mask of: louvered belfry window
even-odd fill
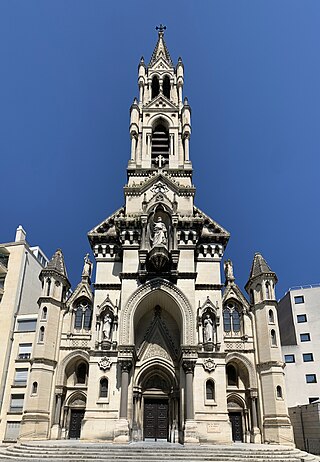
[[[151,154],[153,166],[154,165],[158,167],[162,167],[168,163],[169,157],[169,134],[167,130],[164,125],[160,124],[154,128],[152,135],[152,147]]]

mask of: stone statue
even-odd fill
[[[224,262],[224,267],[226,283],[231,282],[233,282],[235,279],[233,272],[233,265],[231,260],[229,258],[228,260]]]
[[[112,318],[110,314],[108,312],[104,317],[103,322],[103,326],[102,330],[103,334],[103,339],[106,340],[110,340],[111,331],[112,325]]]
[[[209,342],[213,342],[214,330],[213,320],[209,314],[207,314],[203,322],[204,334],[204,341],[205,343]]]
[[[84,258],[84,264],[83,269],[82,276],[85,276],[90,278],[92,273],[92,269],[93,265],[91,261],[90,260],[88,252]]]
[[[152,238],[153,247],[158,246],[167,246],[167,230],[166,226],[163,222],[161,216],[160,218],[159,216],[157,221],[154,225],[154,230],[153,228],[154,233],[153,240]]]

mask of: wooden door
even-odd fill
[[[144,404],[144,439],[152,439],[156,441],[160,439],[168,440],[168,400],[145,399]]]
[[[238,442],[242,442],[243,440],[242,420],[242,416],[240,412],[233,412],[229,414],[229,416],[232,427],[232,437],[233,441]]]
[[[81,423],[84,416],[84,410],[80,409],[80,410],[76,409],[72,409],[71,412],[70,424],[69,431],[69,438],[80,438],[81,428]]]

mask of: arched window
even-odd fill
[[[89,329],[91,328],[92,316],[92,308],[90,304],[85,300],[82,300],[80,303],[79,302],[75,311],[74,325],[75,329]]]
[[[84,384],[86,383],[87,367],[86,363],[82,362],[77,366],[76,371],[76,383],[80,384]]]
[[[207,380],[206,385],[206,399],[209,400],[215,400],[215,389],[214,382],[211,380]]]
[[[38,391],[38,384],[37,382],[33,382],[32,387],[31,393],[32,395],[36,395]]]
[[[102,378],[100,381],[100,386],[99,397],[102,398],[107,398],[108,396],[108,379],[106,378]]]
[[[232,314],[232,318],[233,330],[235,332],[239,332],[240,330],[240,317],[239,312],[235,309]]]
[[[282,399],[283,397],[282,393],[282,389],[281,386],[278,385],[276,388],[276,396],[278,399]]]
[[[47,290],[46,295],[49,296],[50,294],[51,283],[51,279],[49,277],[47,280]]]
[[[229,364],[226,369],[227,375],[227,382],[228,386],[238,386],[238,376],[236,368],[233,365]]]
[[[159,81],[157,76],[154,76],[152,80],[152,87],[151,85],[152,91],[152,99],[156,97],[159,93],[160,92],[160,88]]]
[[[43,342],[44,341],[45,327],[43,326],[41,326],[39,330],[39,337],[38,341],[40,342]]]
[[[170,99],[170,80],[168,76],[165,76],[163,80],[163,95]]]
[[[91,325],[92,315],[92,310],[90,306],[88,305],[85,310],[84,315],[84,321],[83,325],[85,329],[90,329]]]
[[[274,315],[273,310],[270,309],[269,312],[269,323],[274,324]]]
[[[41,319],[44,320],[48,319],[47,318],[47,307],[43,307]]]
[[[231,330],[231,314],[229,309],[228,308],[223,311],[224,330],[226,332],[230,332]]]
[[[266,282],[266,299],[271,299],[270,283],[268,282]]]
[[[251,304],[254,304],[254,293],[252,289],[250,289],[250,300]]]
[[[274,329],[272,329],[270,333],[271,335],[271,345],[273,346],[277,346],[277,344],[276,333]]]
[[[169,156],[169,135],[168,131],[164,125],[160,124],[153,129],[152,135],[152,143],[151,156],[153,165],[160,167],[164,166],[168,162]]]

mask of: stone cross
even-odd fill
[[[163,164],[163,161],[166,159],[161,155],[159,155],[156,159],[158,163],[159,168],[162,168]]]

